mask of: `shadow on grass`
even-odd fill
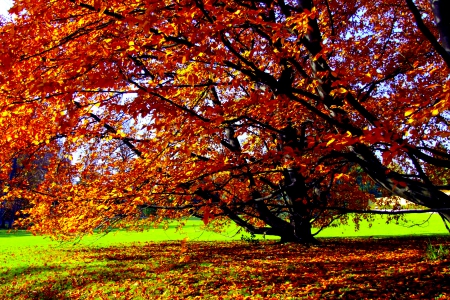
[[[0,289],[5,296],[9,299],[19,299],[31,297],[31,299],[73,299],[76,292],[90,286],[90,287],[101,286],[106,283],[123,282],[128,282],[138,280],[150,279],[152,273],[148,271],[142,272],[141,268],[136,268],[122,264],[115,264],[113,269],[110,265],[102,266],[84,266],[80,268],[54,267],[49,266],[43,267],[16,268],[8,271],[6,275],[0,273]],[[9,289],[2,290],[1,286],[10,283],[17,283],[21,278],[27,281],[21,285],[10,285]]]
[[[14,230],[0,229],[0,238],[5,238],[22,237],[26,237],[33,236],[33,234],[25,230]]]

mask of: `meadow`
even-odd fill
[[[419,214],[408,216],[409,222],[392,223],[387,226],[385,217],[376,218],[371,227],[364,221],[356,232],[351,221],[348,225],[323,230],[318,236],[323,245],[311,247],[293,244],[280,244],[274,239],[256,239],[232,226],[221,233],[205,231],[200,220],[188,220],[187,225],[180,232],[175,224],[164,230],[160,228],[141,232],[116,231],[105,236],[99,235],[89,236],[76,243],[60,243],[22,231],[12,232],[0,231],[0,299],[259,299],[443,299],[450,299],[450,261],[446,250],[450,249],[450,239],[438,215]]]

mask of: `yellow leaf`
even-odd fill
[[[178,262],[181,263],[185,262],[185,263],[189,262],[190,258],[190,257],[186,255],[182,255],[184,256],[181,256]]]
[[[143,201],[139,196],[137,197],[133,200],[133,204],[136,205],[142,205],[144,203],[144,199]]]
[[[409,108],[411,109],[406,110],[404,114],[406,116],[410,116],[412,113],[413,115],[413,113],[415,109],[413,108]]]
[[[125,134],[122,130],[118,130],[117,133],[119,135],[122,137],[126,137],[126,132]]]
[[[331,140],[327,142],[326,146],[328,146],[336,140],[333,138]]]
[[[438,109],[434,109],[432,112],[432,116],[435,116],[439,114],[439,110]]]
[[[340,87],[340,88],[332,90],[330,93],[331,96],[335,96],[337,94],[343,94],[347,92],[347,89],[346,89],[342,87]]]

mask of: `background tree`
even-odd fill
[[[0,228],[6,228],[11,229],[14,222],[18,217],[23,216],[20,211],[29,208],[29,203],[27,199],[6,197],[12,189],[20,188],[35,189],[44,180],[48,165],[49,165],[49,161],[52,156],[49,152],[44,154],[40,155],[33,160],[31,160],[25,155],[21,155],[12,159],[11,167],[8,180],[1,182],[3,195],[5,195],[5,199],[0,204]]]
[[[254,233],[280,235],[283,241],[314,242],[311,226],[325,226],[347,212],[367,209],[374,196],[355,185],[357,177],[377,184],[390,193],[440,212],[444,220],[449,221],[450,197],[442,191],[448,187],[430,177],[436,165],[448,171],[450,164],[449,144],[449,79],[450,56],[444,45],[450,35],[440,2],[401,0],[377,1],[238,0],[124,1],[33,1],[18,0],[9,12],[16,17],[1,27],[1,95],[2,163],[19,148],[32,152],[44,145],[54,148],[62,138],[66,156],[77,153],[80,157],[66,170],[67,178],[56,172],[56,163],[51,165],[43,183],[35,190],[14,192],[26,195],[34,205],[31,213],[32,229],[50,233],[87,232],[100,225],[119,219],[129,222],[138,218],[142,207],[159,209],[146,221],[153,222],[194,214],[206,221],[228,219]],[[83,184],[73,185],[73,176],[83,179]],[[121,155],[125,145],[133,155]],[[355,164],[364,172],[355,172]],[[391,161],[401,168],[392,168]]]

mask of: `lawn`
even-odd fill
[[[450,240],[438,216],[433,215],[428,221],[420,226],[408,227],[413,224],[386,225],[383,217],[376,221],[370,229],[367,223],[362,223],[360,230],[355,232],[351,224],[322,231],[320,239],[324,245],[317,247],[308,247],[292,244],[281,245],[272,240],[256,241],[247,235],[245,241],[241,241],[241,233],[236,234],[236,228],[230,228],[221,234],[204,231],[199,220],[190,220],[182,232],[177,232],[174,225],[166,231],[159,229],[154,229],[141,233],[119,231],[105,237],[91,236],[76,245],[70,243],[60,244],[22,232],[12,234],[0,233],[0,299],[220,299],[328,299],[344,298],[349,299],[413,299],[448,299],[450,287],[450,259],[432,260],[432,254],[439,254],[439,245],[449,249]],[[430,215],[414,215],[408,217],[414,223],[423,223]],[[188,235],[189,241],[182,240]],[[392,234],[403,236],[394,238]]]
[[[141,232],[132,232],[123,230],[113,232],[107,235],[96,234],[92,236],[86,236],[78,243],[87,246],[107,246],[123,244],[129,244],[135,242],[153,242],[177,240],[181,240],[188,236],[190,241],[232,241],[241,240],[243,236],[250,239],[250,235],[241,230],[235,226],[231,226],[218,233],[206,230],[205,229],[201,220],[197,219],[190,219],[180,231],[176,223],[171,224],[167,230],[160,228],[154,228]],[[406,236],[448,234],[440,217],[436,214],[410,214],[407,218],[407,222],[401,221],[397,224],[394,222],[387,224],[385,216],[377,216],[372,224],[365,221],[361,221],[359,230],[355,230],[354,223],[350,220],[347,226],[330,227],[325,229],[320,232],[317,237],[373,237]],[[30,233],[23,231],[18,231],[9,233],[4,230],[0,230],[0,254],[3,248],[30,246],[59,246],[58,242],[51,241],[48,237],[34,236]],[[277,239],[277,237],[266,236],[267,239]],[[262,235],[255,238],[263,239]]]

